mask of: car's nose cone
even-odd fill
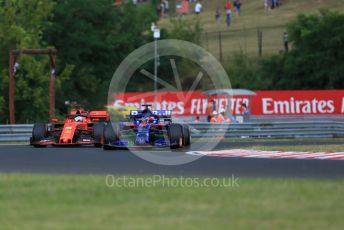
[[[136,138],[136,141],[135,141],[137,145],[141,145],[149,143],[148,142],[148,137],[146,133],[140,133],[142,134],[138,134]]]

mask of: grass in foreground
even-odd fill
[[[328,180],[254,179],[238,178],[239,187],[182,188],[181,186],[174,188],[163,187],[161,182],[154,187],[138,187],[134,188],[122,187],[106,187],[105,176],[75,176],[24,174],[0,174],[0,221],[1,229],[134,229],[278,229],[341,229],[344,225],[344,200],[343,196],[344,188],[344,180]]]

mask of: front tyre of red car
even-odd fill
[[[168,133],[170,141],[170,147],[171,149],[175,149],[183,147],[183,129],[182,125],[178,124],[171,124],[169,127]]]
[[[32,135],[31,139],[30,137],[30,142],[33,143],[38,142],[45,138],[47,134],[47,125],[43,123],[36,123],[33,128]],[[34,147],[46,147],[46,145],[33,144]]]

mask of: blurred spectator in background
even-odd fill
[[[232,5],[230,1],[231,0],[227,0],[226,5],[225,3],[226,17],[226,23],[228,28],[230,27],[231,21],[231,13]]]
[[[214,108],[215,108],[214,104],[214,100],[208,100],[208,102],[206,112],[207,116],[207,120],[209,123],[213,115]]]
[[[233,5],[234,5],[234,9],[237,15],[240,16],[241,5],[242,5],[240,1],[241,0],[234,0]]]
[[[169,11],[169,4],[168,0],[164,0],[163,3],[164,1],[164,9],[165,11],[164,12],[166,16],[168,15]]]
[[[217,8],[215,14],[215,20],[218,25],[220,22],[220,18],[221,16],[219,8]]]
[[[200,117],[198,116],[195,117],[197,118],[193,121],[197,123],[200,122]]]
[[[239,110],[240,112],[243,116],[243,122],[245,122],[249,120],[250,112],[247,105],[245,104],[247,103],[242,103],[240,108]]]
[[[284,47],[286,52],[288,52],[289,48],[289,43],[288,45],[289,41],[288,34],[287,32],[284,32],[283,41],[284,39]]]
[[[218,115],[217,111],[213,111],[212,118],[211,116],[210,123],[217,123],[217,115]]]
[[[264,0],[264,10],[265,14],[269,14],[270,10],[271,10],[270,5],[270,1],[272,0]]]
[[[156,12],[159,17],[160,17],[161,13],[161,7],[160,3],[157,3],[156,8]]]
[[[189,13],[189,1],[187,0],[182,0],[182,1],[177,10],[177,11],[180,15],[184,15]]]
[[[165,15],[165,7],[164,0],[161,0],[160,3],[160,16],[162,19]]]
[[[224,109],[221,109],[218,115],[217,120],[218,123],[222,123],[224,122],[229,123],[231,122],[231,118],[230,120],[227,116],[226,118],[225,111]]]
[[[281,4],[281,0],[269,0],[271,1],[270,5],[271,9],[273,9],[279,7]]]
[[[249,111],[247,106],[246,103],[242,103],[240,109],[239,108],[240,114],[244,115],[247,114],[245,115],[249,114]]]
[[[195,6],[195,10],[194,8],[196,15],[199,15],[201,12],[202,8],[202,4],[199,2],[201,1],[197,1],[197,2]]]

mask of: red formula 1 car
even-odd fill
[[[53,122],[48,124],[42,123],[36,123],[33,128],[32,135],[30,139],[30,144],[36,147],[45,147],[48,145],[60,146],[67,145],[89,145],[93,144],[97,147],[101,147],[103,143],[103,132],[105,125],[109,120],[109,115],[107,111],[93,111],[87,112],[83,110],[76,110],[67,115],[64,122],[58,122],[57,120],[53,120]]]

